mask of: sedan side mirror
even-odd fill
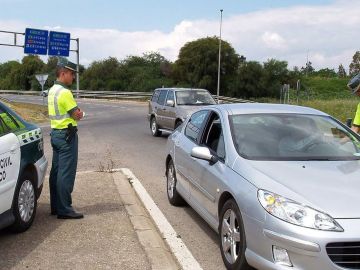
[[[167,100],[166,103],[167,106],[174,107],[175,103],[174,105],[174,100]]]
[[[211,165],[216,163],[218,160],[218,158],[210,153],[210,150],[206,147],[193,147],[191,151],[191,155],[192,157],[208,161]]]

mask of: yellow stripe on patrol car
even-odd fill
[[[40,140],[42,137],[42,133],[40,128],[39,128],[37,129],[36,129],[23,133],[19,135],[18,136],[20,143],[21,146]]]

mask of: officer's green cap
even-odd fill
[[[358,91],[360,90],[360,73],[358,74],[350,80],[348,84],[347,85],[348,87],[352,92],[354,94]]]
[[[65,68],[71,70],[75,72],[77,72],[77,65],[74,63],[63,57],[60,57],[58,58],[57,67],[60,67]]]

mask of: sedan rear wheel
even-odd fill
[[[226,202],[222,208],[220,215],[220,226],[219,231],[221,250],[221,254],[225,265],[227,269],[246,270],[252,269],[247,263],[245,258],[246,242],[244,229],[240,211],[236,203],[232,198]]]
[[[150,127],[152,135],[156,137],[160,136],[162,132],[158,129],[158,126],[156,122],[156,118],[154,117],[152,117],[150,123]]]
[[[168,199],[170,203],[171,204],[175,206],[180,206],[184,204],[185,203],[183,199],[179,193],[178,193],[176,188],[177,184],[177,180],[176,175],[175,168],[172,160],[170,160],[168,164],[167,171],[167,193]]]

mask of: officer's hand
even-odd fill
[[[79,120],[83,118],[83,112],[79,109],[78,109],[74,111],[72,115],[72,118],[78,121]]]

